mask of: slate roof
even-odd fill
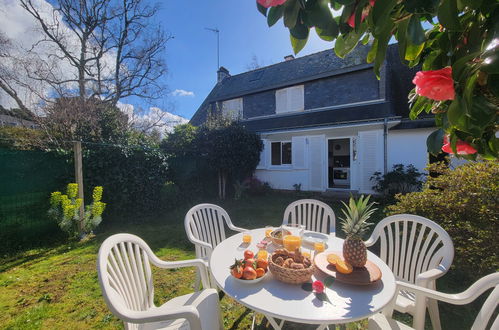
[[[370,46],[359,45],[355,50],[343,59],[337,57],[331,49],[228,77],[216,84],[192,118],[190,122],[194,125],[201,125],[206,118],[208,112],[217,102],[256,93],[267,90],[273,90],[314,80],[373,67],[365,61]],[[397,44],[389,45],[386,58],[386,102],[366,104],[361,106],[347,107],[321,111],[306,111],[295,114],[280,115],[244,120],[240,123],[252,131],[263,131],[325,125],[347,122],[372,120],[390,117],[397,117],[408,118],[407,94],[413,86],[411,80],[418,68],[410,69],[400,62],[398,54]],[[414,125],[424,125],[422,124],[405,124],[400,126],[400,129]]]
[[[348,107],[322,111],[301,112],[298,114],[271,117],[259,119],[242,121],[241,124],[249,130],[257,132],[271,131],[275,129],[291,129],[313,127],[335,125],[335,124],[379,120],[390,116],[390,106],[389,102],[380,102],[367,105]]]

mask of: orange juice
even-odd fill
[[[301,238],[298,236],[290,235],[286,235],[285,237],[284,235],[283,242],[284,248],[288,250],[289,251],[295,251],[295,250],[300,248],[301,246]]]
[[[258,251],[257,256],[257,260],[260,259],[262,259],[267,260],[268,256],[268,251],[267,251],[263,249],[262,249]]]
[[[272,228],[268,228],[270,229],[266,229],[265,234],[266,237],[270,237],[270,233],[275,229]]]
[[[325,243],[321,241],[319,241],[314,243],[314,248],[315,252],[319,253],[324,251],[325,249]]]
[[[250,234],[248,233],[244,233],[243,236],[243,243],[251,243],[252,238]]]

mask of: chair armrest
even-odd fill
[[[422,273],[417,275],[416,278],[416,282],[415,280],[416,285],[424,287],[428,287],[429,282],[434,281],[445,274],[448,271],[441,265],[439,265],[438,268],[434,268]]]
[[[127,310],[126,313],[121,313],[120,318],[125,321],[131,323],[140,324],[153,322],[157,322],[169,320],[182,319],[186,319],[189,323],[191,329],[202,330],[200,316],[198,311],[195,307],[191,306],[183,306],[173,309],[169,309],[167,312],[161,309],[157,308],[153,308],[149,310],[145,311],[139,311]]]
[[[150,259],[152,263],[156,266],[160,268],[166,269],[188,267],[197,267],[201,276],[201,280],[204,288],[210,288],[211,286],[208,279],[208,266],[206,262],[201,259],[194,259],[174,261],[164,261],[154,256],[155,257]]]
[[[240,227],[237,227],[232,224],[233,223],[228,223],[228,225],[229,229],[230,229],[237,232],[243,232],[248,230]]]
[[[204,248],[208,250],[208,255],[211,254],[211,253],[213,249],[211,245],[209,243],[205,242],[193,237],[188,237],[189,240],[195,245],[197,245]]]
[[[374,232],[369,238],[368,240],[364,241],[365,246],[368,247],[369,247],[375,244],[377,240],[379,235],[374,235]]]

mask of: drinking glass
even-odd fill
[[[325,239],[320,238],[316,238],[314,242],[314,247],[315,253],[319,253],[325,251],[326,241]]]
[[[282,225],[282,230],[283,228],[285,234],[287,230],[288,231],[292,234],[285,235],[283,238],[283,242],[284,248],[288,250],[289,251],[295,251],[296,249],[300,249],[301,245],[301,241],[304,230],[304,226],[299,224],[285,224],[287,225]]]
[[[274,227],[270,226],[266,226],[265,229],[265,237],[270,238],[270,234],[274,229]]]
[[[247,244],[251,243],[252,237],[250,232],[249,231],[245,231],[244,233],[243,231],[243,236],[242,241]]]

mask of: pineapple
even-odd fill
[[[362,195],[357,201],[351,196],[348,205],[342,202],[345,207],[342,211],[344,215],[344,217],[341,222],[342,228],[347,237],[344,242],[343,249],[343,257],[348,263],[355,267],[363,267],[367,261],[367,249],[362,239],[363,235],[371,223],[366,222],[376,209],[377,208],[373,208],[374,202],[369,203],[370,196],[365,197]]]

